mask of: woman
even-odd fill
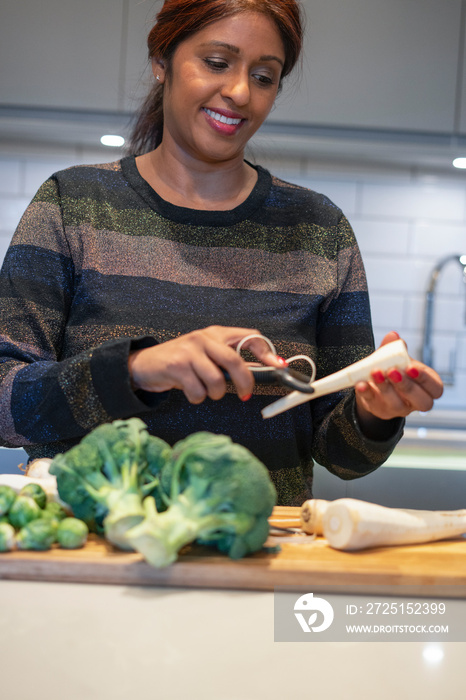
[[[340,210],[323,196],[272,177],[267,171],[244,160],[244,148],[270,112],[282,82],[298,60],[303,40],[298,4],[290,0],[166,0],[148,39],[155,83],[133,132],[133,154],[115,163],[74,168],[55,174],[42,186],[23,217],[5,260],[1,282],[2,343],[1,432],[4,445],[23,445],[31,457],[51,456],[68,448],[99,423],[138,414],[155,434],[172,443],[197,429],[225,433],[250,448],[268,466],[282,504],[298,505],[311,495],[313,460],[345,479],[369,473],[385,461],[402,434],[403,417],[413,410],[428,410],[443,389],[434,371],[415,361],[406,371],[374,372],[372,380],[351,390],[312,401],[267,421],[259,413],[280,391],[256,386],[247,364],[234,349],[243,338],[260,332],[271,339],[282,357],[304,353],[315,359],[321,377],[369,354],[374,348],[364,270],[352,230]],[[245,342],[252,359],[279,367],[285,362],[255,337]],[[225,381],[224,370],[232,377],[233,386]],[[398,338],[393,332],[383,342]]]

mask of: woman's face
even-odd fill
[[[170,76],[166,75],[163,62],[154,61],[154,72],[164,83],[164,124],[163,143],[191,158],[205,162],[217,163],[243,157],[244,147],[266,118],[275,100],[285,57],[283,43],[275,24],[266,15],[255,13],[243,13],[215,22],[183,41],[177,48],[172,59]]]

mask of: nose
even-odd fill
[[[250,94],[249,75],[247,71],[237,70],[230,73],[226,79],[221,92],[222,96],[231,99],[237,106],[243,106],[249,102]]]

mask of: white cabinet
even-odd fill
[[[47,107],[80,110],[117,110],[120,106],[121,80],[121,50],[123,23],[123,0],[2,0],[0,8],[0,104],[27,107]]]
[[[463,60],[460,56],[462,0],[302,0],[307,26],[302,69],[289,79],[268,122],[295,125],[453,133],[461,118],[461,131],[466,133],[466,87],[461,95],[457,90]],[[133,0],[0,0],[0,106],[43,107],[88,111],[132,112],[145,93],[152,78],[147,59],[146,37],[162,2]],[[462,99],[463,112],[458,111]]]
[[[304,61],[300,79],[290,81],[269,121],[329,126],[442,132],[451,133],[454,127],[456,89],[460,40],[461,0],[304,0],[307,28]]]

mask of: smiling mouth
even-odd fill
[[[244,120],[240,118],[230,118],[223,115],[207,108],[204,108],[204,111],[213,119],[224,124],[232,126],[236,126],[240,124]]]

